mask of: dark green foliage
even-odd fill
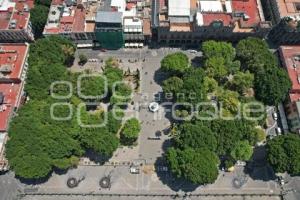
[[[188,102],[193,104],[197,104],[198,103],[202,100],[206,98],[206,93],[205,88],[203,83],[205,74],[203,70],[198,68],[188,68],[190,69],[186,70],[183,76],[182,81],[183,79],[183,84],[182,88],[180,92],[184,94],[183,96],[178,97],[178,101],[183,102]]]
[[[163,86],[162,84],[163,90],[166,93],[173,93],[171,94],[176,95],[176,93],[180,92],[183,86],[183,80],[178,77],[174,76],[169,78],[164,81],[163,82]]]
[[[141,126],[137,118],[131,118],[125,122],[124,126],[121,132],[121,140],[122,144],[132,145],[137,139],[139,134],[141,130]]]
[[[244,120],[213,120],[215,121],[208,122],[204,122],[211,130],[213,132],[217,139],[217,149],[216,151],[218,155],[230,155],[231,152],[235,145],[240,141],[247,140],[251,145],[255,144],[257,140],[255,131],[252,124]]]
[[[191,148],[189,148],[182,150],[171,148],[169,148],[167,152],[167,159],[169,163],[172,172],[178,177],[182,177],[190,181],[195,184],[202,184],[213,183],[217,179],[218,173],[218,167],[219,161],[216,155],[210,151],[206,149],[199,149],[195,150]]]
[[[184,53],[178,52],[176,53],[170,54],[163,58],[163,59],[161,62],[161,69],[165,72],[169,73],[172,75],[179,75],[183,74],[185,70],[189,68],[189,61],[188,57]]]
[[[30,67],[28,71],[27,76],[25,88],[26,92],[29,94],[30,98],[37,99],[41,100],[46,99],[49,94],[50,85],[55,81],[64,80],[68,80],[66,68],[65,68],[64,64],[68,62],[72,59],[74,55],[75,49],[74,45],[68,40],[57,36],[51,36],[37,41],[30,46],[30,52],[29,63]]]
[[[252,74],[248,71],[244,72],[237,72],[233,77],[232,81],[230,82],[230,86],[236,91],[237,91],[241,94],[242,94],[248,90],[246,89],[252,88],[253,86],[254,79],[254,75]]]
[[[21,108],[18,113],[18,117],[13,120],[10,127],[9,132],[10,139],[7,144],[6,154],[12,168],[18,176],[26,178],[41,178],[50,173],[54,160],[58,162],[73,155],[79,156],[83,153],[79,143],[75,138],[79,131],[74,126],[76,125],[72,119],[68,121],[69,125],[65,125],[66,121],[63,122],[51,120],[49,110],[50,112],[50,106],[45,102],[32,100]],[[64,117],[67,114],[63,113]]]
[[[298,135],[290,134],[286,135],[278,136],[267,143],[267,154],[269,163],[271,164],[275,171],[276,172],[280,173],[287,172],[291,174],[292,175],[299,175],[300,173],[300,139]]]
[[[276,105],[280,102],[284,100],[291,85],[289,78],[286,71],[280,68],[279,68],[277,60],[275,56],[269,51],[267,43],[265,41],[255,38],[248,38],[239,42],[237,46],[237,54],[243,63],[245,69],[255,74],[254,85],[255,92],[257,99],[268,105]]]
[[[82,102],[74,91],[71,97],[62,101],[51,98],[49,90],[51,84],[55,81],[71,81],[74,89],[77,89],[77,79],[80,74],[72,74],[67,72],[66,65],[72,61],[75,48],[71,42],[63,38],[57,37],[48,37],[36,41],[30,48],[29,68],[26,89],[30,97],[30,101],[20,108],[16,117],[12,120],[9,130],[9,135],[10,139],[7,144],[6,153],[8,159],[11,167],[17,175],[24,178],[33,179],[43,178],[50,174],[53,168],[57,168],[65,170],[78,164],[80,156],[88,149],[107,157],[111,156],[119,144],[119,139],[116,135],[121,125],[121,121],[123,116],[123,112],[116,112],[120,119],[115,119],[111,111],[107,113],[99,109],[89,113],[84,105],[77,119],[76,112],[78,107]],[[92,79],[96,77],[89,77],[88,80],[83,80],[83,93],[86,92],[86,95],[100,95],[103,90],[102,80]],[[56,84],[52,92],[57,96],[67,96],[69,93],[69,86],[62,84]],[[85,125],[98,125],[105,121],[104,114],[107,114],[107,124],[103,127],[96,127],[90,128]],[[64,104],[55,104],[56,103],[66,103]]]
[[[257,99],[263,102],[268,105],[276,105],[281,102],[284,101],[288,92],[291,87],[291,82],[286,71],[284,69],[276,68],[270,68],[259,72],[256,74],[254,83],[256,94]]]
[[[30,19],[32,26],[35,38],[35,39],[39,38],[43,36],[43,33],[44,27],[47,21],[49,9],[48,6],[40,5],[35,5],[30,11]]]
[[[80,54],[79,57],[79,64],[82,65],[86,64],[88,60],[87,56],[84,54]]]
[[[214,152],[216,149],[217,145],[217,141],[215,136],[211,130],[206,126],[204,126],[200,121],[195,124],[188,122],[183,124],[179,127],[178,134],[175,138],[176,144],[182,149],[190,147],[194,149],[202,148],[206,148]]]

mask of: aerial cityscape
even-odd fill
[[[300,0],[0,0],[0,200],[172,200],[300,200]]]

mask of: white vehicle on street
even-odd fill
[[[277,127],[276,129],[276,133],[279,135],[281,135],[282,131],[280,127]]]
[[[156,102],[151,102],[149,105],[149,110],[152,112],[157,112],[159,109],[159,104]]]
[[[133,174],[139,174],[140,173],[140,169],[136,166],[131,166],[130,169],[130,173]]]
[[[192,50],[189,50],[187,51],[193,54],[195,54],[199,52],[195,50],[190,49]]]
[[[277,120],[278,118],[278,116],[276,112],[274,112],[273,115],[274,120]]]

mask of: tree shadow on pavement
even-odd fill
[[[160,68],[154,72],[154,76],[153,78],[156,83],[160,85],[162,85],[163,81],[167,79],[169,76],[169,75],[161,70],[161,68]]]
[[[158,157],[156,161],[154,165],[155,165],[155,170],[160,181],[174,191],[178,192],[180,191],[187,192],[191,192],[195,190],[195,189],[199,187],[199,185],[192,184],[192,183],[182,178],[177,178],[170,170],[166,160],[165,157]],[[166,140],[163,144],[163,149],[165,153],[169,147],[170,147],[172,142],[170,138],[169,140]]]
[[[246,167],[244,169],[244,173],[248,175],[254,180],[268,181],[275,180],[276,178],[276,176],[272,168],[268,163],[266,157],[266,151],[264,146],[260,146],[254,148],[253,156],[251,161],[247,163]]]
[[[17,179],[22,183],[28,185],[36,185],[41,184],[47,182],[52,175],[53,171],[51,171],[47,176],[42,178],[36,179],[29,179],[17,176],[16,174],[15,178]]]

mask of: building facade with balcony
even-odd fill
[[[0,43],[0,171],[4,171],[8,169],[8,164],[5,158],[5,144],[8,138],[7,133],[9,126],[10,119],[12,118],[16,111],[25,100],[25,96],[23,91],[25,82],[28,65],[27,61],[29,49],[29,45],[26,43],[19,44],[15,43]]]

